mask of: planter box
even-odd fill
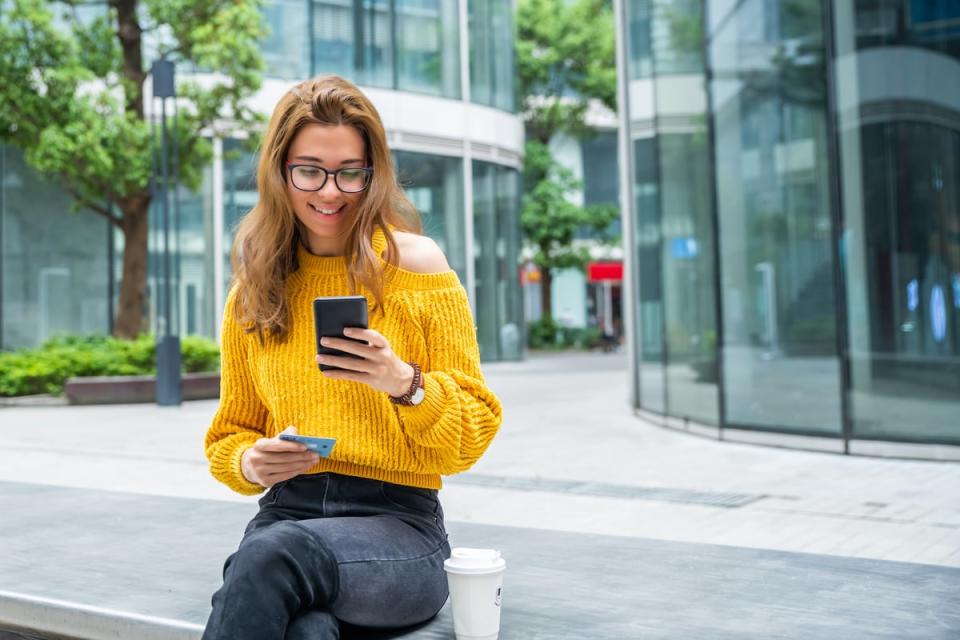
[[[69,403],[76,405],[156,402],[156,378],[152,375],[137,375],[135,376],[114,376],[76,377],[68,379],[64,387],[64,393]],[[219,397],[220,381],[220,373],[188,373],[182,375],[182,400],[214,399]]]

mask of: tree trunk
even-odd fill
[[[125,240],[122,278],[116,318],[114,325],[114,335],[121,338],[132,339],[149,328],[144,320],[148,241],[150,192],[145,190],[120,199],[117,203],[123,212],[122,227]],[[109,4],[117,10],[117,34],[122,50],[125,102],[125,110],[139,121],[144,121],[143,84],[146,77],[142,55],[142,30],[137,16],[138,0],[110,0]]]
[[[541,298],[542,318],[545,320],[552,320],[552,277],[550,269],[545,267],[540,267],[541,277],[540,281],[541,289]]]
[[[148,329],[144,315],[148,246],[148,214],[150,199],[149,194],[145,192],[124,199],[119,203],[123,213],[122,227],[124,235],[123,268],[119,299],[114,327],[114,336],[126,339],[133,339]]]

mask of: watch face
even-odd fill
[[[423,387],[418,387],[417,389],[411,398],[411,404],[416,405],[420,404],[423,400],[425,396],[425,392]]]

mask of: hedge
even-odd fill
[[[133,375],[156,374],[156,338],[145,334],[133,341],[121,340],[109,336],[95,335],[90,336],[62,336],[47,341],[39,348],[0,353],[0,396],[15,396],[37,394],[62,394],[64,384],[68,378],[80,376]],[[183,372],[213,372],[219,370],[219,348],[214,340],[196,336],[181,337],[181,362]]]

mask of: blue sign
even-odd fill
[[[952,277],[953,303],[955,308],[960,309],[960,274],[954,274]]]
[[[943,288],[938,284],[933,287],[931,291],[930,302],[930,322],[932,335],[935,341],[939,343],[944,340],[946,333],[946,322],[947,324],[945,297]]]
[[[675,238],[672,243],[672,254],[674,258],[683,259],[692,259],[697,257],[699,253],[698,241],[692,237],[683,237],[681,238]]]
[[[907,285],[906,291],[907,293],[907,307],[909,311],[915,311],[919,305],[919,285],[917,279],[912,279]]]

